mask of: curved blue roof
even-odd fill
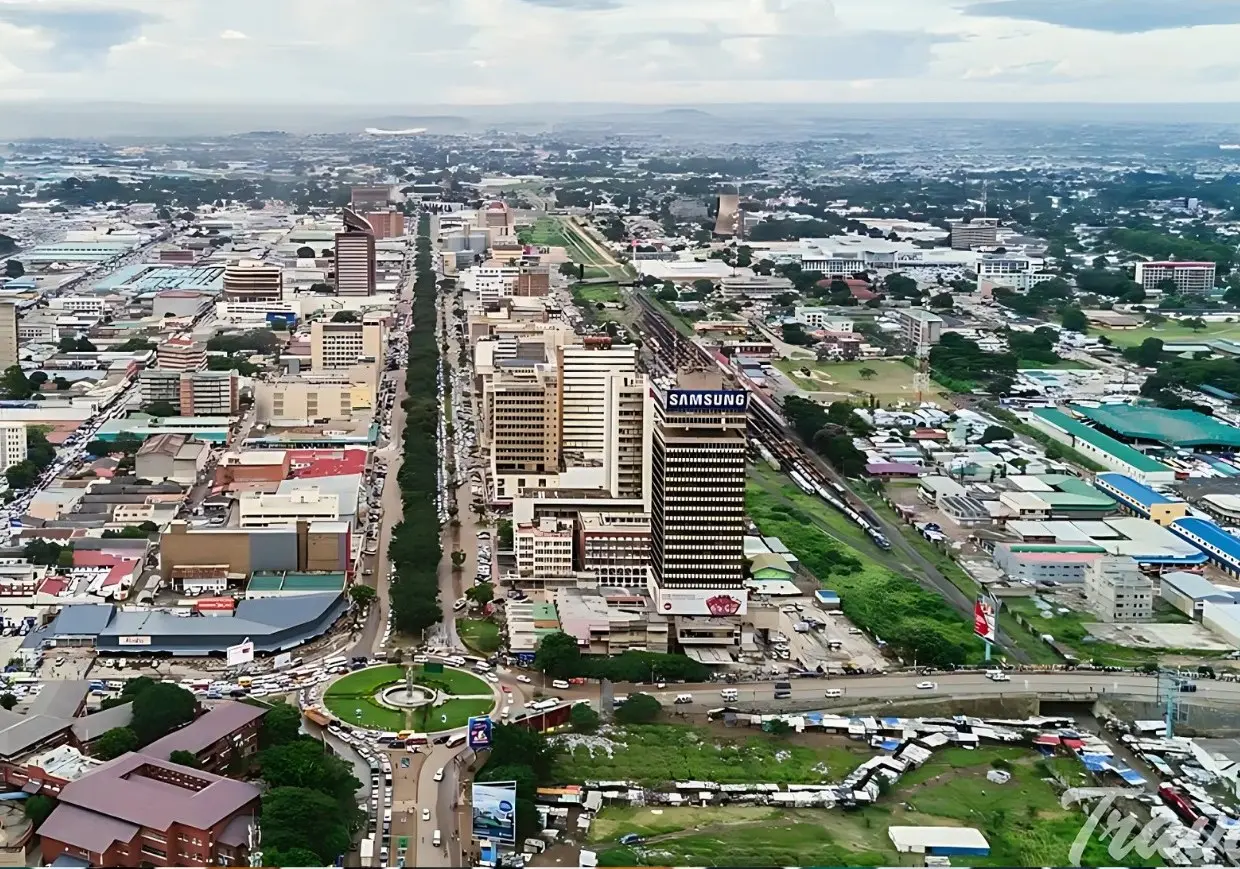
[[[1234,569],[1240,568],[1240,539],[1223,529],[1212,521],[1195,517],[1179,518],[1170,524],[1170,530],[1195,545],[1201,544],[1185,534],[1193,535],[1215,550],[1205,549],[1206,554],[1213,558],[1222,560]]]
[[[1124,474],[1111,472],[1097,474],[1095,482],[1107,484],[1123,497],[1137,504],[1147,508],[1152,505],[1160,504],[1177,503],[1176,499],[1170,498]]]

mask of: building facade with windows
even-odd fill
[[[1215,287],[1216,273],[1216,264],[1211,262],[1174,261],[1138,262],[1135,267],[1134,280],[1142,286],[1147,292],[1160,290],[1160,284],[1165,280],[1171,280],[1175,286],[1176,294],[1207,294]]]

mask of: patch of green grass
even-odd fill
[[[457,631],[463,642],[471,649],[483,655],[489,655],[498,649],[501,641],[499,626],[489,619],[458,619],[456,623]]]
[[[619,303],[622,299],[619,286],[616,282],[601,284],[577,284],[573,286],[571,291],[574,298],[579,301],[591,304],[604,303]]]
[[[1091,333],[1099,336],[1104,335],[1116,346],[1121,348],[1140,345],[1145,339],[1153,337],[1161,340],[1165,343],[1204,343],[1212,340],[1225,339],[1240,340],[1240,322],[1206,323],[1206,329],[1196,332],[1175,322],[1169,321],[1158,326],[1145,326],[1131,330],[1091,328]]]
[[[913,386],[914,369],[900,360],[868,360],[861,362],[827,363],[796,359],[781,359],[774,363],[779,370],[789,376],[797,386],[809,392],[829,394],[843,399],[872,394],[878,402],[885,405],[917,401]],[[942,395],[942,391],[931,383],[923,394],[923,400],[934,400]],[[863,377],[861,372],[866,370],[875,372],[871,377]],[[801,369],[809,369],[811,376],[805,375]]]
[[[817,527],[836,540],[876,560],[884,558],[884,554],[862,530],[842,514],[816,497],[808,496],[789,481],[787,477],[763,464],[750,466],[746,498],[757,509],[768,511],[777,506],[790,506],[801,511],[810,518]]]
[[[721,738],[703,729],[679,725],[641,725],[615,729],[606,735],[616,744],[611,757],[598,750],[593,755],[583,746],[557,758],[553,774],[554,781],[577,784],[591,779],[632,781],[648,785],[657,785],[676,780],[706,780],[724,783],[766,782],[811,784],[840,780],[874,753],[861,746],[806,747],[793,741],[754,736],[738,739]]]
[[[605,808],[597,818],[594,839],[612,841],[630,831],[648,838],[639,845],[602,850],[601,865],[903,865],[908,859],[896,853],[886,832],[890,826],[974,826],[983,832],[992,847],[989,856],[968,858],[969,866],[1066,865],[1071,846],[1085,818],[1078,812],[1061,808],[1056,787],[1043,776],[1050,765],[1076,784],[1080,763],[1066,758],[1055,758],[1044,765],[1036,754],[1018,747],[987,747],[972,751],[955,748],[937,752],[925,766],[907,773],[876,805],[848,813],[840,809],[664,808],[656,814],[648,808]],[[1081,865],[1148,865],[1135,856],[1122,861],[1108,856],[1102,843],[1090,842]],[[1013,775],[1005,785],[989,782],[984,776],[998,762]]]
[[[562,231],[560,221],[553,217],[544,216],[538,218],[533,227],[529,228],[524,228],[518,231],[518,239],[520,243],[548,247],[556,246],[568,248],[569,244]]]
[[[409,720],[404,711],[391,709],[378,703],[374,696],[384,687],[404,683],[406,668],[396,665],[366,668],[343,677],[329,687],[323,698],[324,703],[331,712],[344,722],[385,730],[404,730]],[[470,715],[482,714],[493,707],[490,685],[465,671],[447,668],[441,673],[425,673],[421,667],[415,667],[414,682],[453,695],[484,695],[486,699],[451,699],[431,713],[432,719],[425,724],[432,730],[446,729],[463,725]],[[449,715],[449,724],[439,723],[440,714]]]

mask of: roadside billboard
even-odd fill
[[[997,608],[991,598],[979,596],[975,601],[974,614],[974,620],[975,634],[986,642],[993,644],[997,644]]]
[[[725,590],[707,590],[671,589],[652,586],[652,590],[656,598],[658,612],[667,615],[683,615],[725,617],[745,614],[747,610],[747,593],[745,589]]]
[[[227,647],[226,652],[226,662],[227,666],[232,667],[239,666],[253,662],[254,658],[254,645],[252,641],[248,639],[234,646]]]
[[[273,669],[277,670],[286,669],[292,665],[292,652],[285,652],[275,656],[273,664]]]
[[[474,750],[489,749],[492,744],[493,721],[489,716],[476,716],[468,718],[468,742],[469,748]]]
[[[516,841],[515,816],[516,792],[515,780],[506,782],[472,783],[472,834],[475,839],[490,839],[514,845]]]

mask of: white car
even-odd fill
[[[435,773],[433,779],[436,782],[442,782],[444,775],[444,768],[439,768]]]
[[[529,684],[532,682],[531,678],[525,675],[521,674],[516,677],[517,681],[524,684]]]
[[[430,821],[430,810],[427,808],[423,808],[421,814],[421,821]]]
[[[937,688],[937,683],[932,681],[924,681],[917,684],[916,688],[920,690],[933,690]]]

